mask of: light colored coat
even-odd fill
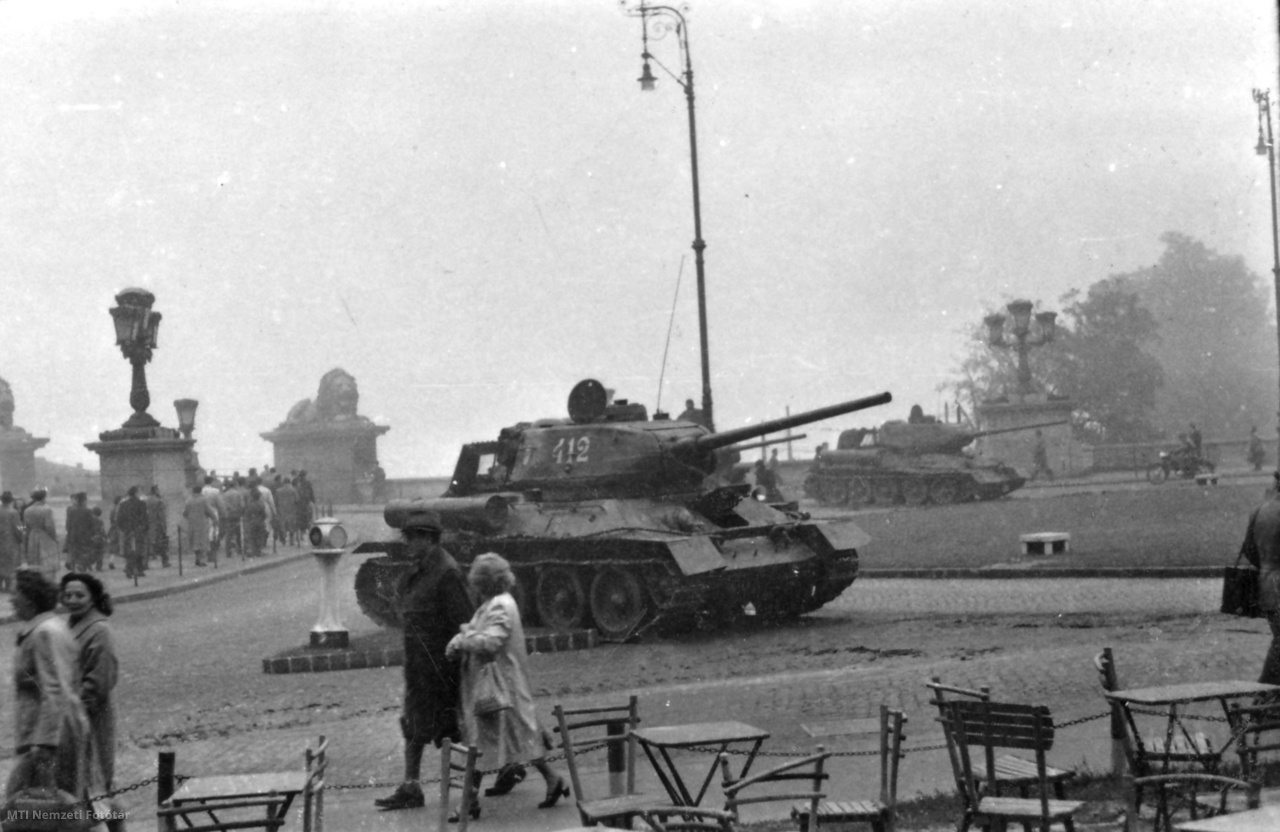
[[[534,703],[528,680],[528,662],[523,629],[516,602],[510,593],[501,593],[480,606],[469,623],[463,626],[449,646],[462,652],[464,657],[460,691],[463,740],[480,748],[486,769],[540,759],[544,754]],[[478,717],[474,714],[474,690],[483,659],[492,657],[500,683],[511,698],[513,706],[494,715]]]
[[[66,622],[51,611],[43,613],[24,623],[18,633],[18,651],[14,661],[15,701],[15,726],[14,747],[22,755],[34,745],[56,747],[58,786],[78,797],[86,795],[88,790],[87,721],[79,695],[78,647]],[[11,773],[6,794],[11,795],[32,783],[33,768],[20,760]]]
[[[118,665],[111,629],[105,616],[96,609],[91,609],[77,621],[69,625],[79,649],[80,697],[86,713],[89,728],[88,747],[91,789],[95,795],[112,789],[114,774],[114,756],[116,744],[115,728],[116,722],[113,694],[118,678]]]
[[[183,515],[187,530],[189,548],[192,552],[199,553],[206,552],[209,547],[210,529],[211,523],[217,521],[217,514],[205,496],[193,494],[186,499],[183,510]]]
[[[47,577],[56,583],[56,576],[59,570],[61,556],[59,552],[57,530],[53,510],[42,501],[28,505],[22,516],[28,529],[25,560],[28,566],[35,567]]]

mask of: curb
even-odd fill
[[[914,579],[1015,579],[1038,578],[1044,579],[1085,578],[1114,578],[1118,579],[1141,578],[1171,579],[1186,578],[1221,578],[1224,566],[1192,566],[1188,567],[1073,567],[1051,568],[1016,567],[956,568],[872,569],[859,570],[858,577],[870,579],[883,578]]]
[[[398,648],[383,648],[368,650],[325,650],[312,653],[262,659],[264,674],[278,674],[322,672],[400,666],[404,665],[404,651]],[[594,648],[598,642],[595,630],[580,630],[568,633],[547,633],[526,637],[526,649],[529,654],[563,652]]]

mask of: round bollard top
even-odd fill
[[[344,549],[348,542],[348,535],[340,521],[332,517],[323,517],[317,519],[310,528],[309,539],[313,549]]]

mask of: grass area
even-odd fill
[[[1031,499],[1009,499],[964,505],[861,513],[855,520],[873,539],[860,552],[862,568],[975,568],[1000,564],[1035,564],[1046,568],[1112,566],[1215,566],[1224,564],[1238,552],[1249,513],[1262,501],[1261,489],[1255,484],[1200,487],[1190,483],[1170,483],[1159,486]],[[1020,554],[1019,535],[1047,531],[1071,533],[1071,553],[1028,559]]]

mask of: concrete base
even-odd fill
[[[1198,485],[1217,485],[1218,481],[1218,476],[1215,474],[1199,474],[1195,476],[1195,480]]]
[[[15,427],[7,430],[0,429],[0,490],[10,490],[17,499],[25,500],[28,494],[38,485],[49,485],[36,482],[35,463],[34,459],[36,450],[47,444],[50,440],[46,438],[33,437],[23,429]]]
[[[194,451],[195,440],[182,438],[172,429],[154,428],[148,438],[120,438],[133,433],[123,430],[106,432],[100,435],[102,440],[84,446],[99,455],[101,491],[105,515],[117,496],[124,496],[132,485],[139,486],[141,496],[145,497],[152,485],[158,486],[165,505],[170,551],[176,553],[178,546],[178,525],[186,498],[196,484],[197,466]]]
[[[310,634],[310,648],[345,649],[349,648],[349,634],[347,630],[339,630],[317,631],[313,630]]]
[[[1070,537],[1069,533],[1053,532],[1022,534],[1019,539],[1022,546],[1022,554],[1027,555],[1038,555],[1061,554],[1069,551],[1069,545]]]
[[[334,648],[307,654],[279,656],[262,659],[263,673],[270,674],[305,673],[401,666],[405,662],[402,648],[379,648],[360,650]],[[526,634],[526,649],[528,653],[560,652],[595,648],[597,642],[595,630],[580,630],[567,633]]]

